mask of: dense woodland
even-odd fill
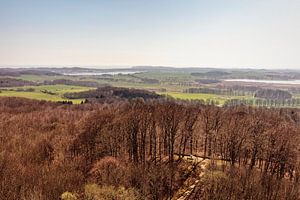
[[[69,99],[88,99],[88,101],[99,102],[117,101],[124,100],[128,99],[141,98],[145,100],[162,98],[163,97],[153,92],[147,91],[148,90],[134,89],[125,88],[117,87],[105,86],[103,87],[99,87],[99,88],[87,91],[71,93],[65,93],[64,96],[65,97]]]
[[[287,91],[280,90],[276,89],[278,90],[268,89],[261,89],[257,91],[256,92],[254,96],[254,97],[267,99],[280,100],[285,100],[290,99],[292,98],[292,94]]]
[[[220,107],[204,105],[194,102],[176,102],[162,99],[145,101],[141,99],[115,102],[111,104],[89,103],[78,105],[68,105],[15,98],[0,98],[0,199],[36,200],[69,199],[171,199],[189,177],[193,175],[190,164],[183,159],[184,155],[200,156],[211,161],[210,173],[204,175],[192,199],[300,199],[300,162],[299,158],[300,120],[298,110],[257,108],[241,106],[233,107]]]
[[[45,75],[52,76],[59,75],[59,73],[53,72],[56,70],[51,70],[40,68],[1,68],[0,72],[0,76],[9,76],[18,77],[22,75]]]
[[[91,87],[98,87],[102,85],[94,81],[77,81],[65,79],[56,79],[54,80],[46,80],[44,81],[44,85],[57,85],[55,84],[70,85],[80,86]]]
[[[0,78],[0,87],[11,87],[26,86],[30,86],[39,85],[36,83],[31,81],[27,81],[19,79],[9,78]]]

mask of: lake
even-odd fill
[[[295,85],[300,84],[300,80],[264,80],[248,79],[227,79],[223,81],[232,82],[241,82],[256,83],[260,83],[277,84],[288,84]]]

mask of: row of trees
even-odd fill
[[[228,100],[223,104],[226,106],[231,106],[246,105],[250,106],[269,107],[296,107],[300,106],[300,99],[298,98],[294,98],[292,99],[283,100],[271,99],[232,99]]]
[[[292,94],[290,92],[283,90],[275,89],[277,90],[271,89],[258,89],[260,90],[256,91],[254,97],[259,98],[267,99],[272,100],[270,99],[277,100],[285,100],[292,99]]]
[[[104,188],[109,188],[108,192],[115,188],[119,191],[124,187],[131,199],[167,199],[172,197],[186,179],[186,168],[183,156],[189,154],[200,156],[208,159],[221,161],[227,169],[245,170],[255,172],[255,177],[268,177],[273,180],[265,183],[256,188],[256,192],[261,194],[258,199],[274,199],[274,192],[278,193],[277,199],[292,198],[299,196],[299,115],[297,110],[256,108],[242,106],[225,108],[212,106],[206,106],[196,103],[179,102],[160,100],[149,101],[137,100],[126,102],[121,101],[113,104],[97,104],[65,105],[12,98],[0,100],[0,198],[5,199],[56,199],[66,191],[76,194],[78,198],[92,199],[86,195],[95,194],[94,199],[102,199],[95,196],[105,193]],[[206,188],[215,182],[211,182],[200,188],[198,198],[204,194],[217,195],[213,187]],[[221,188],[227,191],[228,198],[238,197],[240,191],[230,190],[220,182],[216,187]],[[92,183],[98,184],[94,188],[98,192],[85,192],[86,185]],[[243,182],[232,178],[227,180],[238,187],[242,187]],[[250,199],[254,199],[253,192],[245,191]],[[292,192],[286,190],[287,186],[295,186]],[[235,178],[244,177],[243,172]],[[248,176],[246,180],[252,180],[252,176]]]
[[[210,88],[206,87],[208,88],[189,88],[183,91],[186,93],[196,93],[213,94],[220,95],[237,96],[242,96],[249,95],[251,96],[255,93],[246,90],[238,89],[239,90],[228,88],[224,89],[214,88]]]

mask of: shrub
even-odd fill
[[[101,187],[96,184],[89,184],[85,186],[85,199],[88,200],[111,200],[115,199],[122,200],[135,200],[142,199],[139,194],[135,189],[131,188],[125,189],[127,188],[122,187],[118,187],[118,188],[110,186],[103,186]]]
[[[76,195],[75,195],[70,192],[64,192],[61,196],[61,200],[77,200],[77,199]]]

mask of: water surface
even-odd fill
[[[260,83],[277,84],[289,84],[293,85],[300,84],[300,80],[264,80],[248,79],[227,79],[223,81],[232,82],[241,82],[256,83]]]

